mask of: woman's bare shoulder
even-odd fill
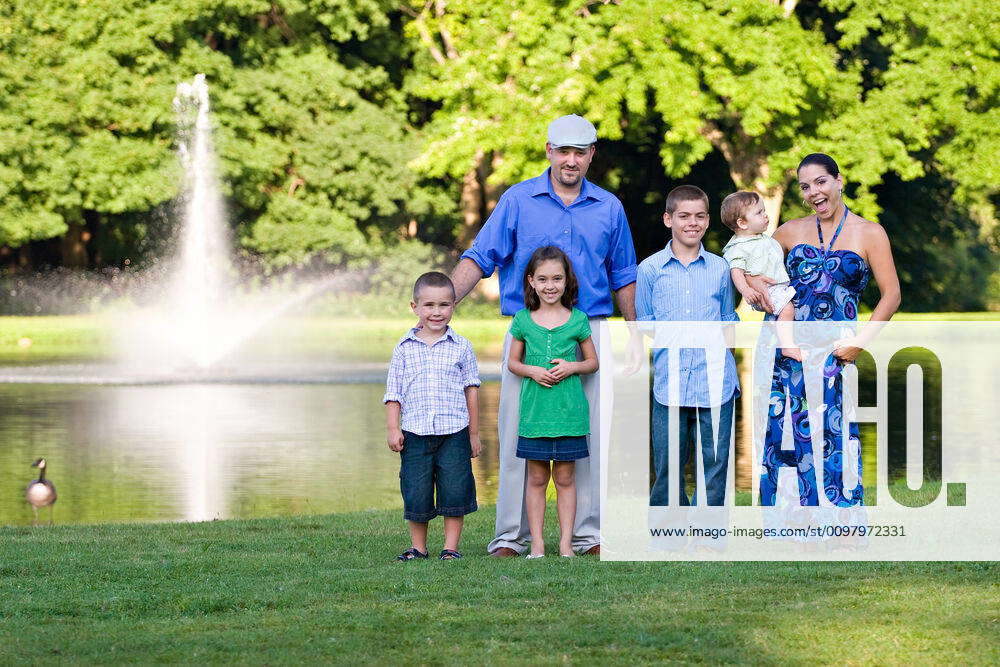
[[[798,241],[807,230],[807,223],[813,218],[807,217],[787,220],[779,226],[773,234],[773,238],[781,243],[786,248]]]
[[[857,231],[865,241],[879,242],[889,239],[883,226],[879,223],[868,220],[859,216],[855,215],[852,221]]]

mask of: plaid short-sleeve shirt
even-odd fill
[[[448,327],[444,336],[430,345],[419,339],[416,328],[410,330],[399,342],[393,352],[388,371],[386,391],[382,402],[397,401],[401,406],[401,428],[417,435],[446,435],[460,431],[469,424],[468,408],[464,391],[467,386],[480,386],[477,361],[470,342]]]

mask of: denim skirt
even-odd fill
[[[543,437],[529,437],[519,436],[516,454],[518,458],[531,460],[554,461],[571,461],[589,457],[587,436]]]

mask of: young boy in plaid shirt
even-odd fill
[[[442,560],[461,558],[458,548],[465,515],[477,510],[475,486],[470,459],[481,452],[478,417],[478,388],[480,384],[477,361],[469,341],[453,331],[449,325],[456,303],[454,287],[449,277],[439,271],[420,275],[414,286],[411,308],[418,318],[418,324],[401,339],[394,350],[388,371],[386,392],[383,398],[387,412],[388,447],[401,455],[400,487],[411,538],[411,547],[396,558],[401,561],[428,558],[427,537],[428,522],[436,516],[444,516],[444,547],[439,556]]]

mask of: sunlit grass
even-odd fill
[[[794,664],[996,663],[1000,656],[1000,567],[994,563],[607,563],[591,557],[493,560],[483,550],[493,531],[492,507],[469,516],[461,561],[390,562],[408,544],[398,510],[300,518],[179,524],[0,529],[0,664],[53,660],[104,662],[403,663],[536,663],[573,662],[623,664],[667,662]],[[432,528],[432,550],[440,550],[440,524]]]

